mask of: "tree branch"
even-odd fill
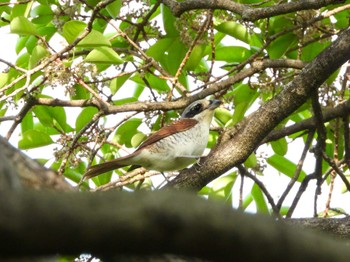
[[[273,5],[265,7],[258,8],[254,8],[247,5],[236,3],[232,1],[226,0],[218,0],[214,1],[206,0],[199,1],[193,0],[188,0],[180,2],[177,2],[173,0],[162,0],[161,2],[169,8],[174,15],[178,17],[186,11],[202,9],[218,9],[227,10],[237,14],[241,15],[242,19],[248,21],[254,21],[260,19],[284,14],[298,11],[303,10],[318,9],[327,5],[344,3],[346,1],[338,0],[312,0],[283,3],[277,5]]]
[[[124,192],[84,193],[73,192],[69,193],[39,192],[8,192],[0,191],[0,238],[1,242],[0,257],[58,254],[76,254],[82,252],[87,252],[110,259],[116,255],[141,255],[173,254],[218,261],[347,261],[350,256],[350,251],[343,242],[334,240],[321,235],[308,232],[304,229],[297,229],[275,221],[266,216],[246,214],[233,210],[229,206],[207,201],[194,195],[176,192],[136,192],[132,194]]]
[[[350,233],[350,218],[349,216],[341,219],[333,218],[308,218],[290,219],[283,220],[288,224],[297,226],[301,228],[307,228],[319,231],[326,232],[337,238],[344,238],[349,239]]]
[[[272,141],[274,141],[286,136],[305,130],[310,130],[316,128],[316,122],[315,117],[311,117],[311,118],[298,122],[295,124],[281,129],[277,129],[270,132],[264,139],[261,143],[262,144]],[[350,99],[333,108],[324,110],[322,113],[324,122],[328,122],[333,119],[340,117],[347,117],[350,113]]]
[[[63,190],[65,191],[74,189],[71,185],[66,182],[62,176],[58,176],[53,170],[44,167],[35,160],[31,159],[15,148],[6,140],[0,136],[0,191],[3,189],[16,189],[27,188],[38,189],[48,189]],[[9,182],[3,182],[7,180]]]

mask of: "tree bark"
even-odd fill
[[[124,192],[84,193],[72,192],[0,191],[0,257],[5,258],[20,256],[32,256],[56,254],[78,254],[82,252],[88,252],[100,257],[113,257],[117,255],[149,255],[172,254],[218,261],[348,261],[350,251],[344,242],[335,240],[320,234],[313,233],[275,221],[268,216],[245,214],[234,210],[229,206],[211,202],[188,193],[167,191],[159,192],[137,192],[132,194]]]
[[[50,169],[44,167],[36,161],[28,157],[19,150],[13,147],[7,140],[0,136],[0,190],[18,190],[24,188],[64,190],[71,190],[74,188],[62,177],[57,175],[57,173]]]

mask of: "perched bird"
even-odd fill
[[[202,154],[206,147],[208,141],[210,124],[214,115],[214,111],[222,102],[218,100],[209,100],[203,99],[191,103],[183,112],[180,120],[173,122],[167,126],[165,126],[153,134],[140,145],[136,151],[131,154],[90,167],[82,178],[85,180],[91,178],[106,172],[126,166],[141,166],[149,170],[164,171],[169,171],[180,170],[195,162]]]

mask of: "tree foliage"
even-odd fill
[[[258,212],[290,216],[311,179],[317,182],[316,199],[323,185],[330,194],[325,214],[329,215],[330,204],[335,180],[340,180],[344,186],[343,193],[350,191],[349,175],[350,155],[348,114],[350,110],[349,95],[349,65],[341,67],[350,57],[349,42],[349,17],[350,1],[254,1],[250,0],[234,1],[164,1],[77,0],[71,1],[37,0],[12,3],[0,1],[0,26],[19,36],[15,48],[17,56],[14,62],[1,60],[7,67],[0,75],[0,123],[10,120],[11,128],[3,132],[9,140],[16,131],[20,134],[18,146],[21,150],[55,145],[55,150],[43,162],[49,161],[48,167],[78,184],[87,166],[123,155],[130,148],[137,147],[151,133],[179,116],[176,112],[195,100],[211,96],[221,99],[225,106],[217,110],[208,145],[210,155],[168,183],[168,187],[199,190],[202,195],[232,203],[233,190],[239,191],[239,207],[243,209],[254,203]],[[127,170],[116,170],[93,179],[93,183],[84,182],[80,187],[84,191],[96,186],[98,190],[126,187],[130,190],[155,188],[154,172],[125,174]],[[279,198],[274,198],[262,181],[273,170],[289,178]],[[283,208],[284,201],[293,187],[300,187],[290,207]],[[309,173],[303,170],[303,163],[308,155],[314,171]],[[240,189],[249,180],[254,181],[248,191]],[[292,149],[297,157],[289,159]]]

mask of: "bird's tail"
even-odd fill
[[[99,164],[89,167],[87,171],[83,176],[80,183],[94,177],[104,173],[130,165],[131,165],[130,160],[133,156],[133,154],[127,156],[115,159]]]

